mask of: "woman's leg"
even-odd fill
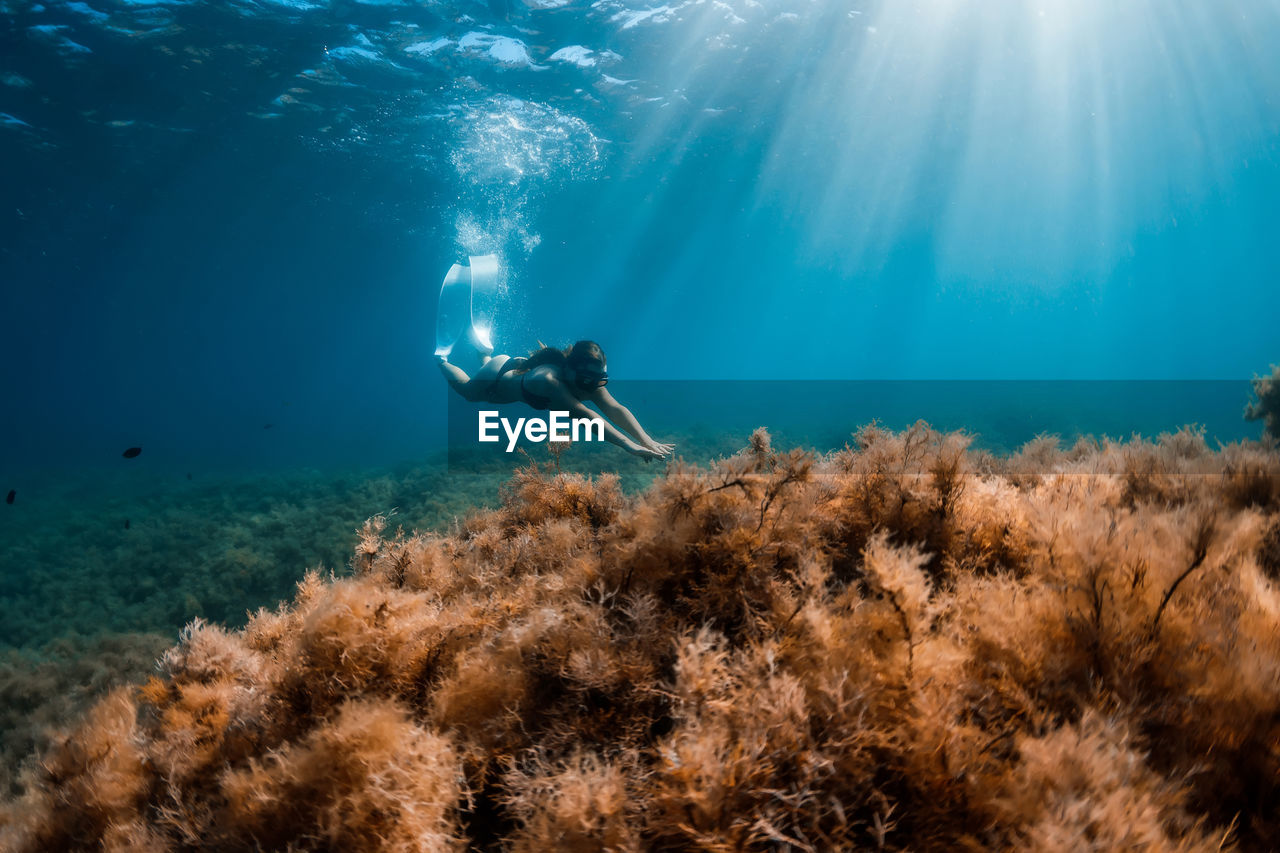
[[[472,381],[480,381],[489,382],[497,378],[503,366],[510,356],[501,354],[487,358],[481,367],[472,378]]]
[[[441,358],[438,362],[439,369],[449,385],[465,399],[469,399],[467,387],[471,380],[462,369]]]
[[[472,377],[468,377],[465,371],[443,359],[438,360],[440,370],[452,388],[468,401],[475,402],[482,400],[508,358],[505,354],[490,358]]]

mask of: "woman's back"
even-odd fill
[[[553,388],[560,377],[558,366],[551,364],[543,364],[530,370],[512,375],[519,379],[520,387],[519,392],[522,399],[533,408],[539,410],[551,409]]]

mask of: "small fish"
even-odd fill
[[[263,429],[270,429],[275,425],[272,423],[268,423],[263,425]]]
[[[186,475],[186,479],[188,480],[192,480],[192,475],[189,471]]]
[[[130,520],[125,518],[124,527],[126,530],[130,529]]]
[[[10,505],[14,504],[16,497],[16,490],[10,490],[7,494],[5,502]]]
[[[130,447],[121,454],[125,458],[136,458],[141,452],[141,447]]]

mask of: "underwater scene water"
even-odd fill
[[[1280,7],[1274,0],[0,0],[0,849],[1275,849],[1280,842]],[[492,355],[526,355],[591,339],[606,353],[616,445],[476,440],[479,413],[544,415],[535,374],[481,372]],[[484,384],[472,400],[450,390],[449,365]]]

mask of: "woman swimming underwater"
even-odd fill
[[[674,445],[655,442],[644,430],[629,409],[618,402],[605,388],[608,378],[605,356],[599,345],[592,341],[579,341],[565,351],[545,346],[527,358],[498,355],[486,358],[481,368],[471,378],[459,367],[448,362],[446,355],[436,355],[440,368],[452,388],[468,401],[501,404],[523,402],[538,410],[565,410],[574,418],[591,418],[595,416],[584,403],[594,403],[604,417],[605,436],[608,441],[643,459],[664,459],[671,455]]]

